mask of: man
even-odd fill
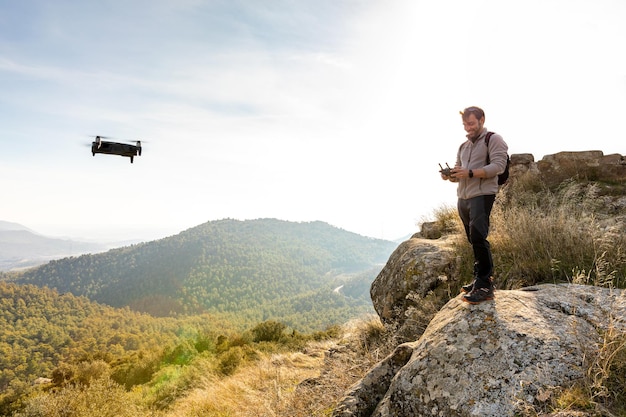
[[[463,300],[472,304],[480,303],[494,298],[494,290],[492,282],[493,264],[491,249],[487,238],[489,230],[490,214],[499,188],[498,181],[498,174],[502,173],[505,169],[507,161],[508,147],[501,136],[497,134],[491,134],[487,145],[486,141],[488,130],[484,127],[485,115],[483,110],[477,107],[469,107],[461,112],[464,128],[467,133],[467,141],[462,144],[458,151],[455,167],[450,171],[450,175],[442,174],[443,179],[458,183],[457,195],[459,200],[457,206],[459,215],[463,223],[468,240],[472,246],[474,257],[474,280],[461,288],[465,293]]]

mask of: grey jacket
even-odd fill
[[[475,142],[468,140],[461,145],[457,154],[457,158],[456,165],[468,169],[484,169],[486,174],[486,178],[463,178],[459,180],[457,192],[458,198],[467,199],[482,195],[492,195],[497,193],[499,188],[497,176],[505,170],[508,150],[508,146],[499,134],[494,134],[490,137],[488,149],[485,143],[485,138],[488,131],[485,127],[478,138]],[[488,155],[490,160],[490,164],[487,164]]]

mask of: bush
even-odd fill
[[[232,375],[240,365],[244,358],[244,352],[242,348],[237,346],[230,349],[226,352],[220,355],[218,366],[218,372],[225,376]]]
[[[287,326],[277,321],[268,320],[257,325],[251,330],[253,337],[253,342],[276,342],[280,341],[283,336],[283,333]]]
[[[64,417],[68,416],[77,417],[137,417],[143,415],[139,411],[139,407],[132,401],[123,388],[108,378],[103,378],[92,381],[89,386],[79,384],[68,386],[57,392],[51,392],[39,395],[29,400],[23,410],[14,414],[14,417]]]
[[[195,347],[192,341],[188,340],[185,340],[179,344],[172,349],[165,352],[164,357],[164,362],[168,364],[181,365],[187,364],[196,356],[198,352]]]
[[[64,363],[62,363],[53,370],[52,375],[52,381],[54,385],[58,386],[62,386],[66,383],[74,379],[77,372],[76,366]]]
[[[148,354],[133,355],[120,361],[116,362],[111,376],[114,381],[125,386],[127,390],[134,386],[147,383],[151,380],[153,376],[160,368],[162,355],[158,353],[153,352]]]
[[[94,380],[100,380],[104,378],[109,378],[111,373],[110,366],[105,362],[101,360],[97,360],[92,362],[82,362],[78,365],[76,374],[75,379],[78,383],[84,385],[88,385]]]
[[[216,349],[216,344],[212,336],[207,334],[197,335],[194,345],[194,347],[198,353],[200,353],[208,351],[214,353]]]

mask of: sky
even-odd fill
[[[428,0],[84,0],[0,0],[0,220],[18,223],[45,235],[96,240],[163,238],[212,220],[273,218],[298,222],[321,221],[364,236],[393,240],[412,234],[439,209],[456,204],[456,185],[440,180],[438,163],[454,163],[457,148],[465,139],[459,111],[474,104],[485,109],[487,128],[503,135],[511,153],[532,153],[536,160],[557,152],[594,150],[625,155],[626,75],[626,2],[622,0]],[[99,134],[121,142],[142,140],[142,155],[134,160],[114,155],[91,155],[90,143]]]

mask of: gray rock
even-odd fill
[[[618,182],[626,180],[626,160],[623,156],[618,154],[604,155],[602,151],[583,151],[581,152],[558,152],[560,153],[545,156],[536,164],[538,169],[541,173],[543,179],[550,185],[556,185],[568,178],[579,179],[594,181],[616,181]]]
[[[350,390],[334,413],[333,417],[407,417],[411,416],[466,417],[474,416],[499,417],[514,416],[526,407],[546,401],[554,387],[566,386],[584,375],[583,357],[594,351],[602,339],[602,332],[611,326],[626,330],[626,296],[624,291],[569,284],[557,285],[541,285],[520,290],[496,291],[496,300],[476,305],[464,304],[460,295],[448,302],[433,319],[419,340],[401,345]],[[407,351],[412,353],[407,361]]]
[[[387,329],[393,329],[399,341],[414,341],[421,334],[432,317],[445,302],[440,303],[430,315],[424,315],[422,311],[414,314],[413,309],[421,307],[420,303],[430,292],[440,287],[445,283],[450,284],[451,277],[459,277],[458,268],[460,263],[455,252],[450,240],[445,237],[437,240],[431,240],[414,237],[404,242],[393,252],[385,266],[371,285],[370,294],[375,309]]]

